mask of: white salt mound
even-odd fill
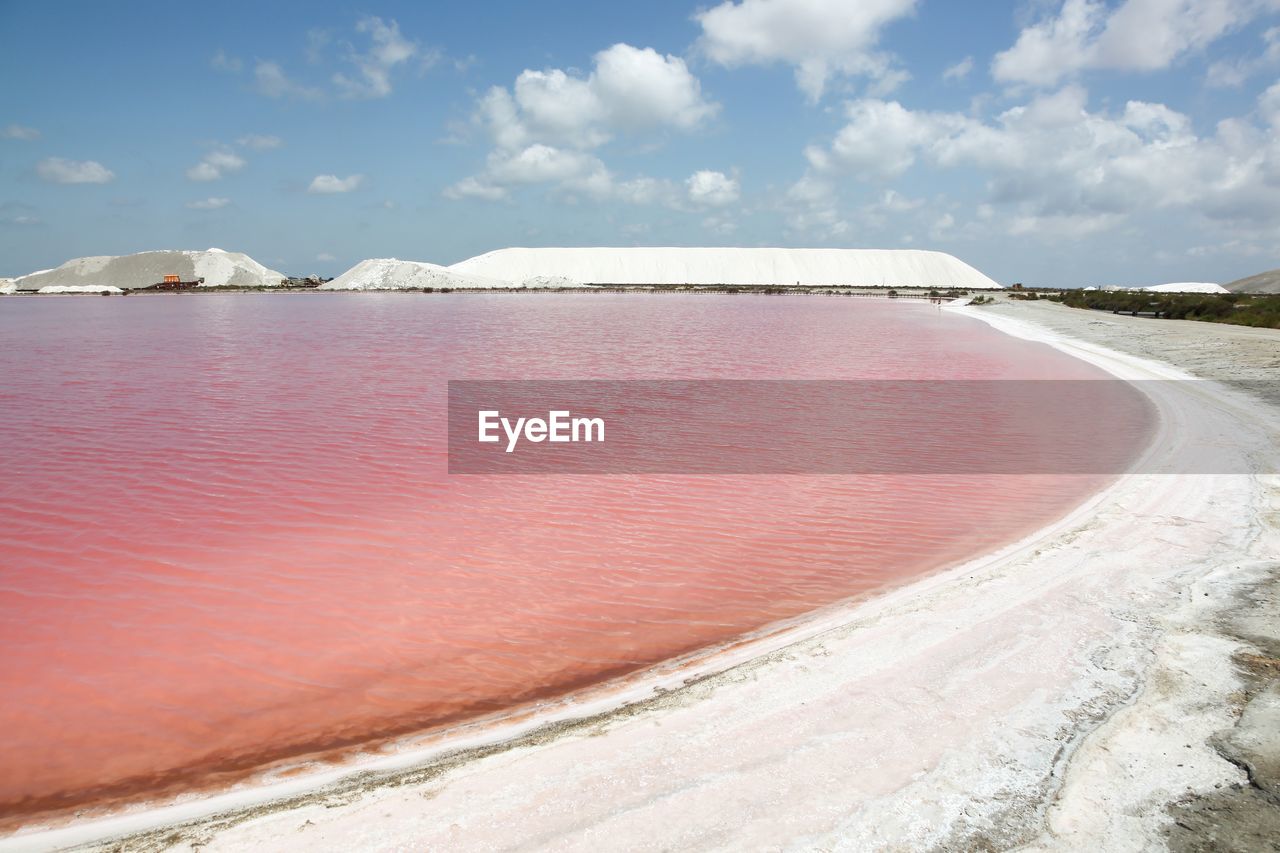
[[[435,288],[470,289],[507,288],[513,285],[507,280],[455,272],[449,268],[424,262],[405,261],[393,259],[371,259],[362,261],[338,277],[320,286],[319,290],[381,290]]]
[[[17,285],[15,280],[11,278],[0,278],[0,294],[11,294],[17,291]]]
[[[1171,283],[1144,287],[1139,289],[1146,292],[1177,293],[1198,293],[1213,294],[1230,293],[1228,289],[1216,283],[1194,282],[1183,282],[1179,283]]]
[[[107,293],[118,294],[124,292],[120,287],[101,285],[47,285],[39,289],[36,293],[43,294],[88,293]]]
[[[204,286],[278,286],[284,278],[282,274],[266,267],[242,253],[210,249],[204,251],[186,250],[152,251],[120,256],[92,256],[71,260],[54,269],[32,273],[16,279],[18,290],[39,290],[48,286],[78,287],[90,285],[132,289],[147,287],[162,281],[165,275],[178,275],[183,282],[204,278]]]
[[[522,282],[522,286],[526,288],[571,288],[582,287],[581,283],[573,279],[563,276],[540,276],[529,277]]]
[[[827,285],[988,289],[1002,286],[949,254],[922,250],[798,249],[770,248],[506,248],[471,258],[448,267],[455,272],[518,281],[539,277],[561,277],[588,284],[729,285]]]

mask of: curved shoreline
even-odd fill
[[[797,623],[690,664],[668,663],[623,686],[549,703],[547,711],[506,726],[477,731],[477,725],[455,728],[449,740],[379,757],[323,774],[284,781],[181,804],[43,832],[22,833],[0,840],[0,850],[53,848],[132,836],[130,847],[164,846],[191,833],[200,838],[247,821],[346,798],[356,802],[371,792],[429,784],[443,774],[500,755],[567,740],[563,736],[590,732],[604,736],[631,721],[706,703],[696,701],[760,677],[829,642],[842,642],[904,611],[918,615],[968,581],[979,579],[978,585],[1010,582],[997,576],[1002,568],[1031,560],[1064,537],[1089,526],[1097,507],[1117,498],[1131,475],[1090,497],[1067,516],[994,553],[933,574],[865,600],[821,610]],[[1075,730],[1057,746],[1054,767],[1074,751],[1085,731],[1105,717],[1098,711],[1080,718]],[[1175,424],[1166,407],[1143,463],[1158,455]],[[1149,363],[1127,366],[1147,375],[1154,370],[1164,379],[1187,376]],[[1111,370],[1139,360],[1101,352],[1091,353],[1097,360],[1112,361]],[[1113,683],[1110,707],[1133,698],[1132,690]],[[1053,341],[1041,333],[1039,338],[1077,355],[1089,352],[1063,340]],[[1025,603],[1025,597],[1002,602],[1007,609]],[[865,659],[862,676],[878,669]],[[165,827],[149,837],[137,834]],[[1027,594],[1040,591],[1033,580]],[[1017,328],[1005,322],[1005,332]]]
[[[354,757],[335,766],[322,758],[309,761],[288,760],[255,773],[255,778],[210,795],[199,789],[172,798],[121,805],[118,814],[81,821],[55,818],[48,829],[37,823],[0,838],[0,853],[12,850],[55,850],[92,844],[137,841],[145,849],[152,832],[169,838],[174,830],[209,822],[233,824],[309,802],[327,802],[371,786],[400,785],[411,779],[431,778],[465,763],[505,751],[547,743],[559,737],[674,705],[703,690],[769,663],[795,645],[819,639],[830,632],[855,628],[860,621],[880,619],[878,604],[888,607],[899,598],[911,598],[934,584],[1030,550],[1081,520],[1117,483],[1088,494],[1065,515],[1003,547],[890,586],[869,591],[769,625],[724,642],[656,663],[626,677],[611,679],[528,706],[474,718],[429,734],[397,737],[369,748],[355,747],[343,751]],[[1162,427],[1158,425],[1135,467],[1157,446]],[[289,777],[279,782],[265,781],[276,775]],[[306,768],[328,766],[319,772]]]

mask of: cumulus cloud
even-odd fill
[[[584,77],[558,69],[522,71],[510,91],[496,86],[481,100],[482,115],[497,143],[508,148],[533,140],[579,148],[594,148],[609,140],[614,134],[667,127],[690,131],[717,112],[719,106],[703,98],[700,83],[679,57],[662,55],[651,49],[618,44],[596,54],[594,70]]]
[[[560,69],[524,70],[510,89],[494,86],[479,99],[476,118],[494,142],[484,172],[456,183],[445,191],[446,198],[505,199],[510,186],[547,183],[598,197],[614,196],[628,201],[658,195],[646,181],[618,181],[595,154],[588,153],[618,135],[670,129],[690,132],[717,113],[719,106],[703,97],[700,84],[681,58],[621,43],[595,54],[593,70],[585,75]],[[672,188],[663,185],[663,195]]]
[[[814,103],[821,98],[830,80],[838,76],[862,76],[895,84],[905,79],[905,73],[893,68],[892,57],[876,48],[885,26],[914,12],[918,0],[753,0],[727,1],[694,16],[703,30],[697,48],[712,61],[725,66],[785,64],[794,66],[797,85]]]
[[[315,177],[310,184],[307,191],[312,194],[335,194],[351,192],[358,189],[363,185],[365,178],[363,174],[354,174],[344,178],[339,178],[335,175],[329,174],[323,174]]]
[[[219,149],[210,152],[197,164],[186,171],[186,177],[190,180],[200,182],[219,180],[228,174],[240,171],[246,164],[245,159],[231,151],[224,149]]]
[[[739,199],[740,191],[739,183],[736,177],[730,177],[719,171],[699,170],[689,177],[685,183],[689,200],[696,205],[716,207],[732,204]]]
[[[664,56],[649,48],[639,49],[620,42],[596,55],[596,69],[588,83],[604,107],[605,121],[622,129],[643,129],[659,126],[669,126],[685,130],[692,129],[717,112],[718,106],[703,99],[699,81],[691,74],[683,60],[671,55]]]
[[[1082,70],[1096,69],[1151,71],[1167,68],[1180,57],[1199,50],[1256,19],[1259,15],[1280,9],[1278,0],[1126,0],[1111,8],[1102,0],[1064,0],[1058,10],[1022,30],[1013,46],[995,56],[991,71],[996,80],[1007,83],[1052,86]]]
[[[7,139],[30,141],[38,140],[41,136],[40,131],[34,128],[24,126],[16,124],[9,124],[0,131],[0,137]]]
[[[189,202],[185,205],[189,209],[203,211],[210,211],[224,208],[230,204],[230,199],[223,197],[210,197],[205,199],[196,201]]]
[[[60,184],[105,184],[115,179],[114,172],[95,161],[79,161],[55,157],[49,157],[38,162],[36,169],[38,176],[47,181]]]
[[[895,178],[919,162],[937,169],[973,169],[987,177],[988,202],[1014,212],[1015,233],[1054,228],[1078,235],[1109,227],[1134,212],[1162,209],[1192,209],[1216,219],[1257,224],[1280,224],[1280,82],[1259,99],[1254,121],[1242,118],[1223,120],[1210,135],[1197,135],[1188,117],[1162,104],[1131,100],[1117,111],[1089,111],[1086,90],[1072,85],[1006,111],[989,121],[960,113],[913,111],[898,103],[866,98],[847,106],[848,123],[828,145],[808,149],[809,181],[822,187],[849,175],[865,181]]]
[[[392,74],[395,69],[406,64],[420,54],[420,44],[402,35],[398,23],[393,20],[388,22],[378,17],[372,16],[361,19],[356,26],[356,32],[368,36],[369,44],[366,50],[358,51],[353,48],[349,50],[347,58],[355,67],[354,76],[340,72],[333,75],[332,79],[341,96],[353,98],[384,98],[392,93]]]

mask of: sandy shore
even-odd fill
[[[551,709],[547,722],[527,721],[500,746],[475,731],[443,753],[438,745],[370,759],[362,774],[281,783],[266,804],[261,789],[90,824],[0,840],[0,849],[47,849],[99,841],[126,849],[276,850],[483,849],[901,849],[940,848],[1125,849],[1229,847],[1264,850],[1276,817],[1277,695],[1276,588],[1280,557],[1280,411],[1236,387],[1199,383],[1145,383],[1161,415],[1161,434],[1140,468],[1057,523],[1001,551],[855,606],[823,613],[789,633],[727,654],[699,670],[673,670],[628,691],[624,709],[609,711],[618,697]],[[1037,303],[1004,303],[962,310],[1012,334],[1045,341],[1127,379],[1260,379],[1280,351],[1280,333],[1187,323],[1166,334],[1153,324]],[[1252,476],[1159,474],[1206,444],[1227,449]]]

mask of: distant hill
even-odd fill
[[[1237,293],[1258,293],[1275,294],[1280,293],[1280,268],[1234,281],[1225,285],[1226,290]]]

